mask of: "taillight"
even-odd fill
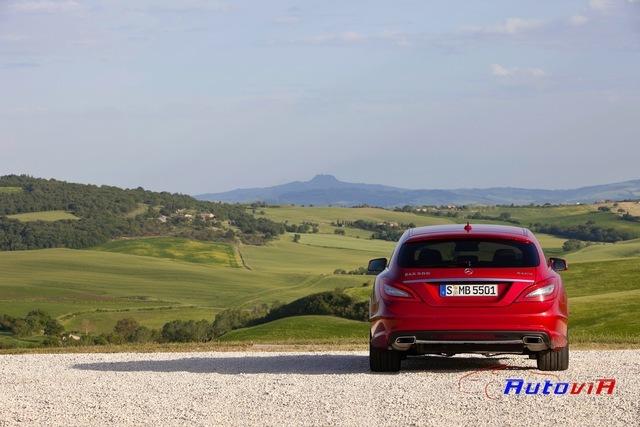
[[[383,291],[387,296],[403,298],[411,298],[411,294],[409,292],[394,286],[384,283],[383,286]]]
[[[553,298],[556,292],[557,285],[555,279],[548,279],[543,281],[539,282],[532,286],[526,289],[520,296],[519,301],[546,301]]]

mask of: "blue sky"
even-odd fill
[[[411,188],[442,188],[508,186],[563,188],[640,178],[640,0],[487,1],[341,0],[272,1],[136,0],[0,0],[0,174],[21,173],[83,182],[196,193],[305,180],[318,173],[331,173],[346,181],[378,183]]]

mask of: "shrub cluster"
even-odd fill
[[[565,237],[571,239],[596,242],[609,242],[611,243],[624,240],[629,240],[637,237],[637,235],[631,232],[598,226],[592,221],[588,221],[584,224],[567,226],[535,223],[531,225],[531,229],[536,232],[545,233]]]
[[[333,274],[346,275],[366,275],[368,271],[366,267],[359,267],[356,269],[347,271],[347,270],[339,268],[334,270]]]
[[[310,222],[304,222],[300,225],[285,223],[284,226],[287,232],[294,233],[319,233],[319,224]]]
[[[570,239],[564,242],[562,247],[565,252],[573,251],[581,249],[589,245],[587,244],[589,243],[574,239]]]
[[[496,217],[482,214],[481,212],[476,212],[466,217],[468,219],[485,220],[494,221],[498,221],[507,222],[513,224],[520,224],[520,221],[512,218],[510,212],[502,212]]]
[[[377,239],[391,241],[397,241],[402,235],[405,229],[415,227],[415,224],[411,223],[405,224],[393,224],[385,222],[379,223],[359,219],[355,221],[337,221],[331,224],[338,227],[348,226],[373,232],[371,236],[372,239]]]
[[[64,330],[63,326],[55,319],[41,310],[32,310],[23,318],[18,318],[6,315],[0,315],[0,331],[4,331],[20,337],[35,335],[42,335],[53,336],[61,334]]]

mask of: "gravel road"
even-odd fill
[[[369,374],[367,354],[362,352],[280,353],[257,352],[201,353],[14,355],[0,356],[0,425],[103,425],[107,423],[123,425],[273,425],[284,424],[307,425],[547,425],[638,425],[640,418],[640,350],[574,351],[568,372],[542,373],[535,369],[535,361],[520,357],[486,358],[482,357],[420,358],[405,360],[401,374]],[[530,382],[592,382],[602,378],[616,378],[613,394],[591,395],[577,395],[503,395],[506,378],[521,378]]]

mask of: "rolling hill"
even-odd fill
[[[90,237],[101,230],[83,227],[88,224],[145,225],[142,235],[117,231],[115,240],[106,234],[89,240],[79,249],[58,248],[53,240],[48,249],[0,251],[0,314],[20,317],[35,309],[42,309],[59,320],[68,331],[110,333],[118,320],[131,317],[147,327],[158,329],[171,320],[212,320],[217,313],[232,308],[247,312],[262,304],[286,303],[314,293],[340,289],[360,301],[368,299],[373,278],[355,274],[336,274],[356,271],[373,258],[390,255],[395,242],[371,238],[371,229],[357,228],[359,220],[401,229],[409,224],[424,225],[471,222],[491,222],[528,225],[539,223],[567,227],[588,223],[640,236],[640,222],[624,220],[619,210],[622,204],[585,205],[451,208],[394,210],[366,207],[330,207],[214,205],[185,196],[129,190],[71,185],[66,183],[10,177],[4,181],[14,184],[28,179],[21,191],[0,192],[0,218],[9,230],[60,224],[78,229]],[[565,274],[572,312],[572,338],[579,341],[640,342],[636,318],[639,309],[640,238],[614,243],[583,243],[573,251],[563,250],[567,237],[536,232],[548,256],[564,256],[570,260],[570,270]],[[366,323],[324,316],[299,316],[228,333],[222,340],[237,341],[343,340],[366,342]],[[11,336],[0,330],[0,346],[37,346],[45,337]],[[251,244],[252,228],[281,226],[283,233]],[[214,212],[222,221],[204,223],[186,219],[187,214],[196,217],[199,212]],[[283,232],[288,227],[312,223],[316,232]],[[164,211],[171,226],[157,220]],[[0,227],[0,241],[12,236]],[[199,234],[204,229],[219,230],[213,234]],[[47,188],[46,198],[33,193]],[[66,212],[72,212],[78,219],[70,222]]]
[[[640,199],[640,180],[633,180],[624,182],[559,190],[531,189],[505,187],[440,190],[436,189],[406,189],[382,185],[343,182],[330,175],[318,175],[306,182],[297,181],[277,186],[261,188],[238,189],[221,193],[208,193],[195,196],[201,200],[241,203],[264,202],[273,204],[322,205],[341,205],[345,206],[366,205],[389,207],[408,205],[479,204],[493,205],[498,204],[509,204],[524,205],[532,203],[539,204],[550,203],[554,204],[569,203],[590,203],[600,200],[617,200]]]

